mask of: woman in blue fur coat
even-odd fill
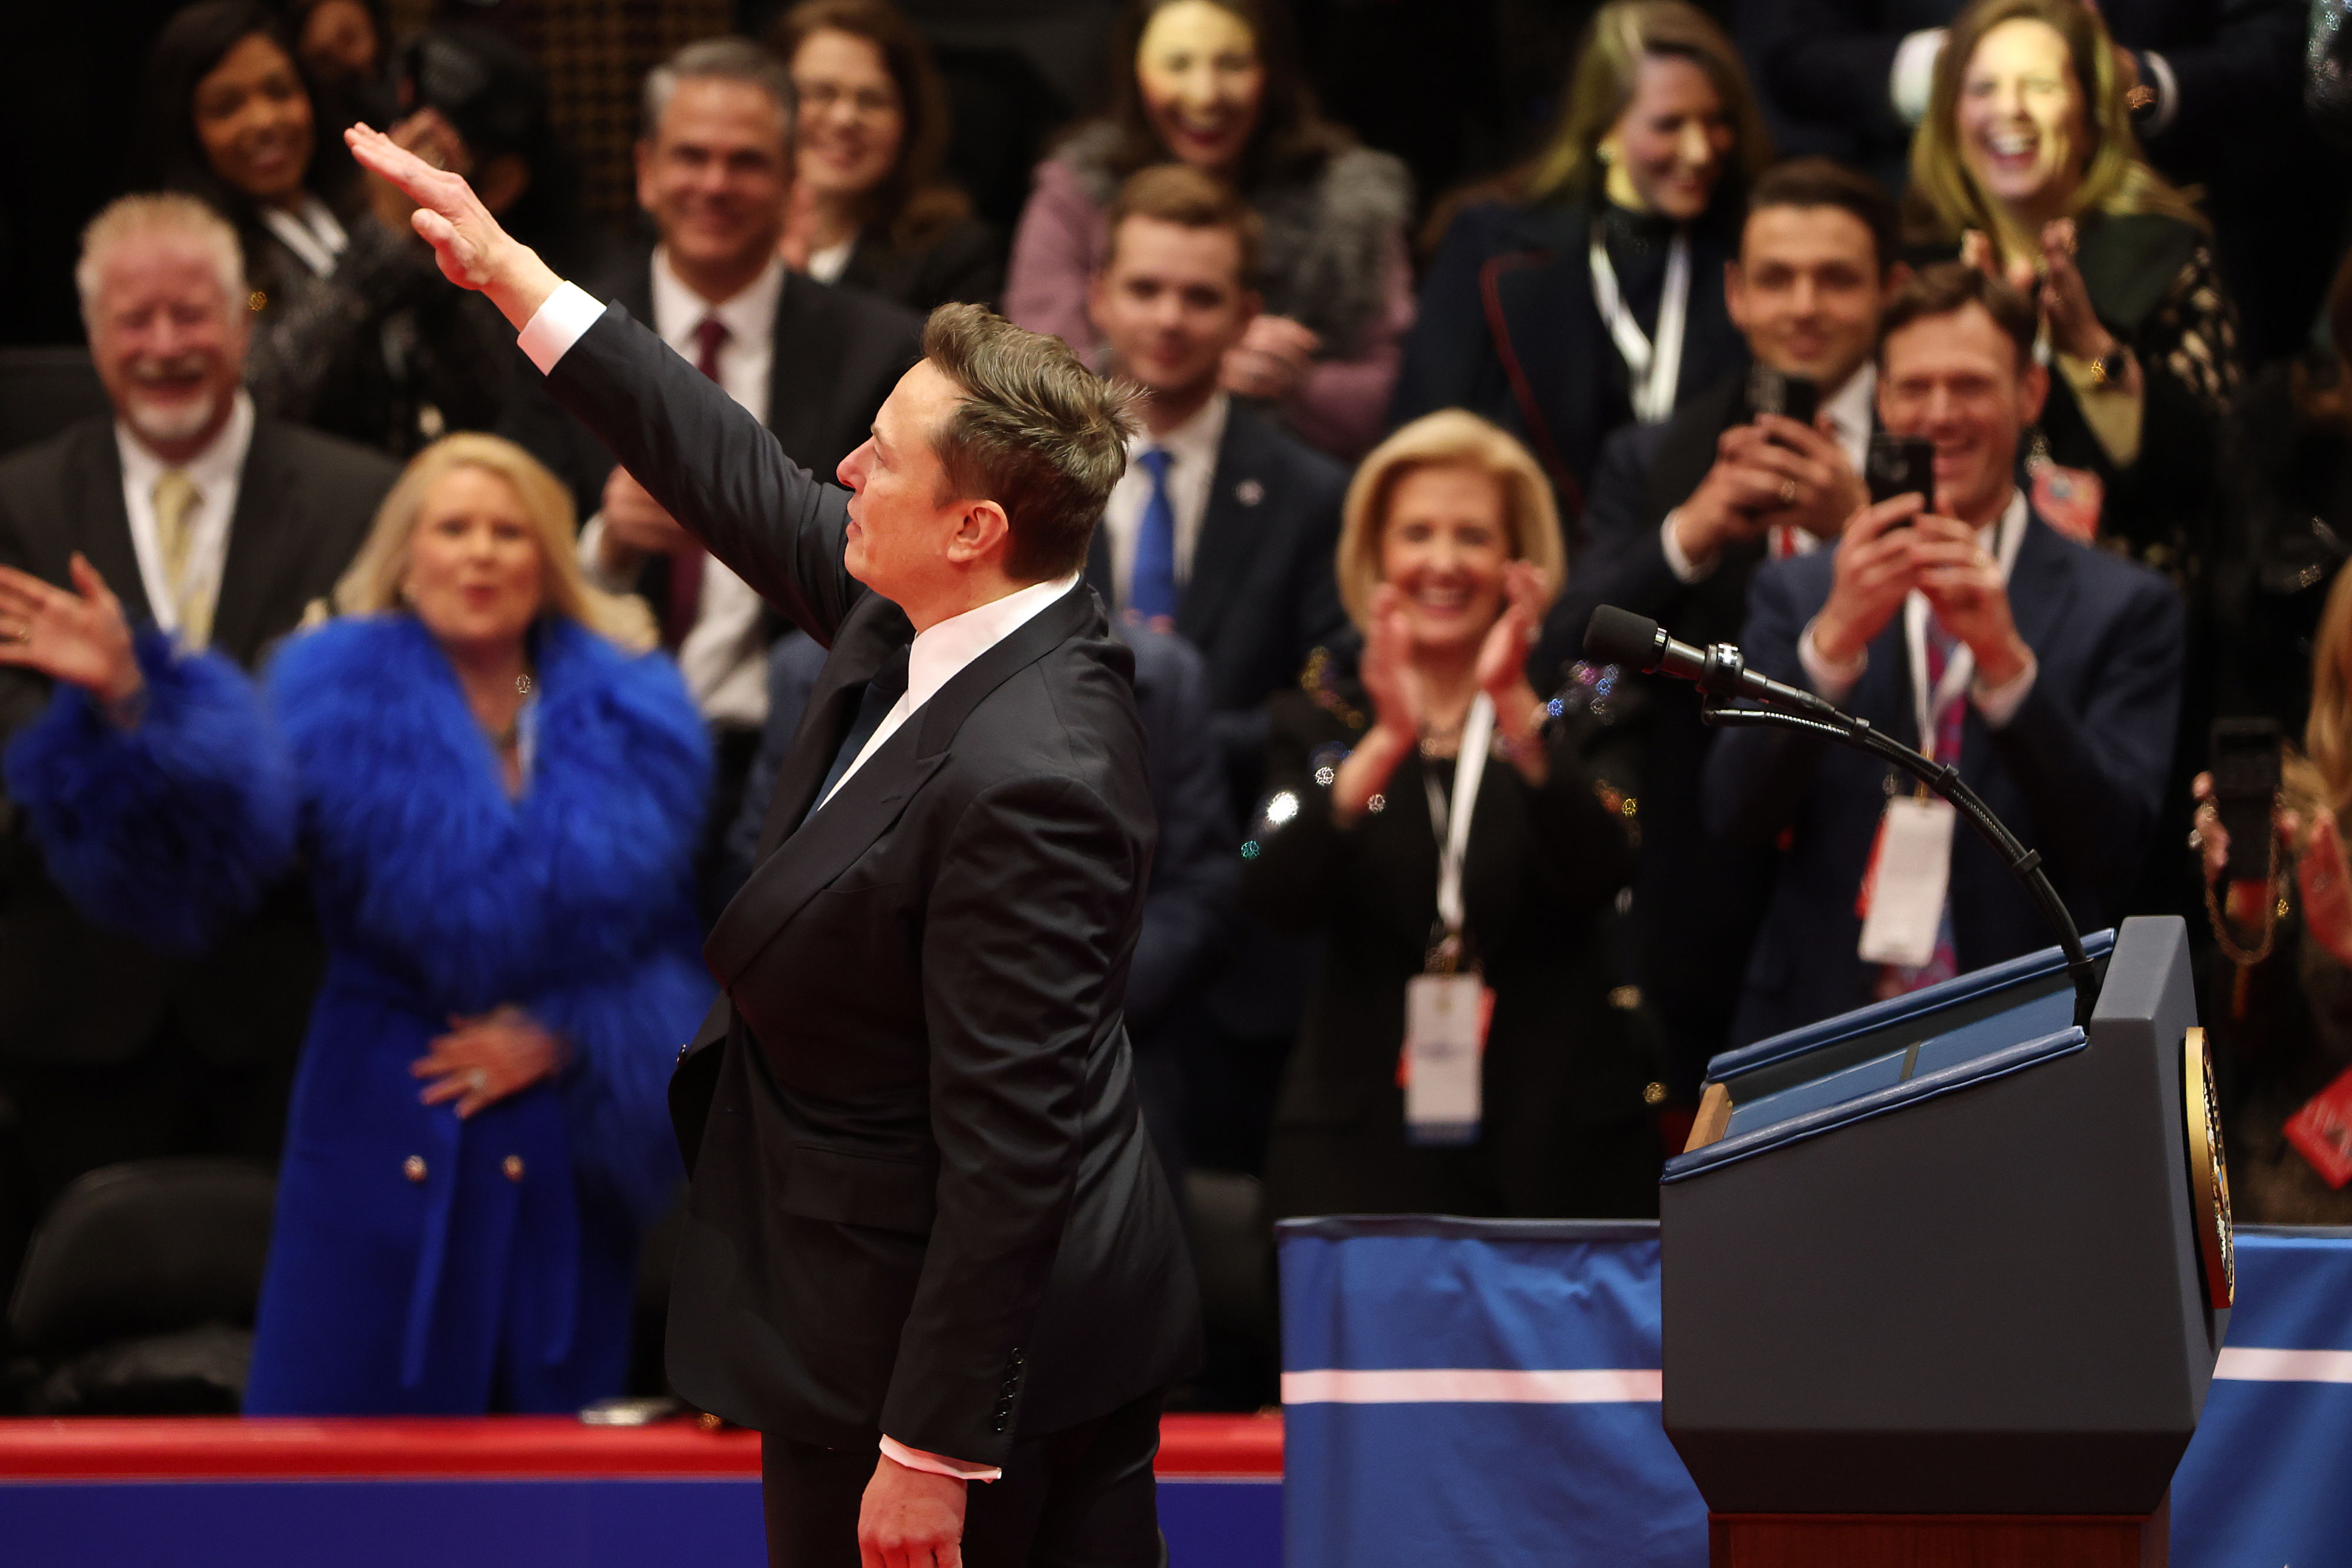
[[[596,594],[573,566],[572,507],[562,486],[519,447],[472,434],[444,439],[411,462],[336,596],[343,615],[285,645],[257,690],[225,658],[180,651],[151,628],[133,635],[94,570],[76,559],[77,595],[0,568],[0,657],[58,680],[54,705],[7,752],[6,781],[56,875],[89,915],[184,949],[251,903],[299,857],[332,954],[299,1068],[246,1406],[251,1414],[446,1414],[568,1410],[623,1388],[637,1241],[681,1176],[664,1105],[668,1068],[710,998],[693,925],[690,863],[705,801],[708,742],[674,666],[649,653],[643,606]]]

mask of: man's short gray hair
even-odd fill
[[[649,144],[657,139],[663,117],[680,82],[692,78],[721,78],[747,83],[766,93],[780,110],[786,152],[790,152],[795,140],[797,100],[788,68],[771,50],[744,37],[717,37],[688,44],[647,73],[643,88],[641,138]]]
[[[106,261],[122,244],[163,235],[186,240],[200,246],[213,265],[221,286],[224,311],[233,318],[243,308],[247,293],[240,243],[234,229],[225,219],[195,196],[176,193],[126,194],[103,208],[84,229],[75,276],[85,328],[95,327]]]

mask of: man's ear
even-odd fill
[[[2020,380],[2020,413],[2022,426],[2029,429],[2037,423],[2043,410],[2050,388],[2050,375],[2047,368],[2037,361],[2029,362]]]
[[[1727,312],[1733,325],[1744,334],[1748,329],[1744,319],[1745,306],[1744,276],[1738,259],[1727,259],[1724,265],[1724,287]]]
[[[992,500],[976,499],[964,502],[947,541],[946,554],[949,560],[961,567],[983,563],[992,556],[1001,563],[1013,544],[1009,518],[1001,505]]]

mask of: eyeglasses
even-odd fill
[[[879,118],[897,111],[898,104],[896,95],[883,89],[871,88],[851,90],[828,83],[796,84],[795,88],[803,107],[823,112],[845,105],[859,119]]]

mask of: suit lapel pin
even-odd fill
[[[1263,484],[1255,478],[1249,478],[1242,481],[1235,486],[1234,498],[1242,507],[1255,507],[1264,500],[1265,492]]]

